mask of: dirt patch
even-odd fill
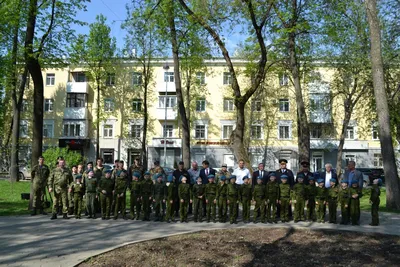
[[[154,240],[126,246],[92,258],[78,266],[84,267],[91,266],[233,266],[400,266],[400,237],[376,234],[365,234],[348,232],[326,231],[314,231],[308,230],[251,228],[253,229],[236,229],[209,231]]]

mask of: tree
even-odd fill
[[[84,3],[88,0],[70,0],[66,1],[52,0],[46,1],[30,0],[25,3],[27,3],[27,12],[26,27],[24,45],[24,55],[25,63],[32,78],[34,88],[33,99],[33,128],[32,157],[31,161],[33,166],[42,153],[43,139],[42,133],[43,125],[43,115],[44,89],[43,76],[41,71],[42,65],[48,63],[53,64],[62,62],[62,56],[65,56],[65,48],[73,35],[74,31],[72,25],[82,25],[81,21],[75,20],[76,10],[86,8]]]
[[[128,54],[128,59],[133,59],[135,63],[138,63],[138,72],[141,74],[135,89],[138,91],[138,95],[142,101],[143,105],[140,115],[143,119],[142,133],[141,138],[141,157],[143,166],[148,167],[147,157],[147,138],[150,131],[149,114],[148,112],[151,93],[151,88],[153,87],[154,71],[152,65],[154,59],[162,57],[162,52],[164,48],[161,44],[161,39],[162,40],[155,15],[146,8],[146,4],[141,1],[132,1],[132,7],[127,7],[128,17],[122,27],[128,33],[125,39],[125,49]]]
[[[84,164],[82,163],[86,161],[86,158],[83,158],[79,151],[74,151],[67,149],[69,148],[50,147],[43,153],[43,157],[45,158],[46,164],[47,165],[48,165],[50,169],[56,168],[57,159],[60,155],[61,156],[63,157],[68,167],[70,167],[70,168],[75,165]]]
[[[400,210],[400,185],[396,165],[391,133],[389,113],[387,98],[385,87],[383,65],[381,45],[380,20],[378,16],[377,5],[376,0],[365,0],[365,5],[368,21],[370,33],[372,74],[374,91],[375,95],[378,119],[379,123],[379,135],[382,152],[387,194],[387,208],[391,209]]]
[[[112,64],[116,49],[116,40],[110,36],[111,29],[106,23],[106,17],[101,14],[96,16],[96,22],[89,25],[90,29],[89,36],[79,35],[75,42],[72,45],[72,51],[71,60],[76,63],[84,64],[85,68],[94,81],[94,85],[96,89],[97,100],[96,111],[96,158],[100,157],[100,132],[101,110],[102,90],[107,78],[110,73],[113,73],[113,66]]]
[[[244,144],[245,138],[245,108],[246,104],[260,86],[264,80],[267,67],[267,48],[264,33],[266,23],[270,16],[272,6],[271,1],[262,1],[254,2],[250,0],[243,1],[236,6],[216,1],[209,6],[201,1],[194,1],[190,7],[184,0],[179,0],[179,2],[188,15],[189,19],[201,25],[210,35],[220,50],[226,62],[232,78],[232,87],[234,99],[234,103],[237,111],[236,118],[236,128],[233,133],[233,138],[232,147],[237,159],[244,159],[248,164],[250,161],[248,152]],[[248,29],[251,35],[255,40],[254,48],[259,52],[259,57],[254,62],[250,62],[248,76],[250,83],[248,90],[243,90],[239,84],[238,79],[239,74],[233,63],[230,55],[219,31],[224,19],[228,18],[233,14],[248,23]],[[228,10],[235,11],[228,15]]]
[[[368,35],[367,28],[367,23],[361,1],[354,1],[349,3],[348,1],[327,1],[323,14],[324,21],[323,30],[324,36],[321,41],[324,51],[323,58],[335,71],[331,85],[332,89],[331,100],[332,103],[340,103],[333,109],[338,113],[343,115],[343,120],[337,123],[341,126],[337,157],[337,163],[336,167],[338,176],[340,176],[342,169],[342,161],[343,151],[347,130],[354,111],[363,107],[357,105],[362,100],[368,101],[371,97],[370,93],[372,89],[371,72],[370,68]]]

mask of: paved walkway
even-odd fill
[[[244,224],[240,222],[236,225],[213,223],[162,223],[125,220],[115,220],[103,221],[99,219],[93,220],[85,219],[77,220],[73,219],[67,220],[59,219],[51,222],[48,216],[34,216],[0,217],[0,266],[73,266],[90,257],[130,243],[172,235],[212,229],[253,227],[275,228],[286,227],[316,229],[331,229],[400,235],[400,214],[381,213],[381,225],[377,227],[372,227],[368,225],[370,218],[369,213],[362,213],[362,226],[346,226],[330,224],[306,223],[266,224]]]

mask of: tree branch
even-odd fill
[[[46,32],[43,35],[41,39],[40,43],[36,57],[39,58],[43,50],[44,46],[44,44],[52,29],[54,24],[55,16],[55,6],[56,0],[52,0],[51,17],[50,23],[48,28]]]

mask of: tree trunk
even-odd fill
[[[178,111],[180,117],[182,128],[182,159],[184,162],[184,166],[187,170],[190,166],[190,133],[189,124],[186,115],[186,113],[182,91],[182,85],[180,75],[180,67],[179,48],[177,40],[177,35],[175,23],[174,2],[175,1],[171,0],[169,2],[167,19],[170,30],[170,36],[172,47],[172,51],[174,63],[174,77],[177,97]]]
[[[345,116],[343,122],[343,124],[340,136],[338,149],[337,156],[336,170],[338,178],[339,180],[342,173],[342,157],[345,140],[346,131],[350,121],[352,112],[352,107],[350,111],[348,107],[345,107]]]
[[[149,76],[150,72],[149,65],[146,66],[146,62],[144,68],[143,72],[143,76],[145,77],[144,89],[143,106],[143,128],[142,145],[141,154],[142,162],[142,166],[147,169],[148,167],[146,143],[147,145],[147,137],[148,117],[148,96]],[[149,61],[147,62],[150,62],[150,58]]]
[[[42,153],[42,148],[43,134],[42,136],[43,122],[44,86],[42,73],[40,64],[37,56],[33,50],[33,44],[35,33],[36,20],[38,12],[38,5],[37,0],[30,0],[28,13],[26,33],[25,42],[24,48],[25,48],[24,54],[27,67],[32,78],[34,87],[33,98],[33,121],[32,130],[33,134],[32,143],[32,149],[31,166],[34,166],[37,160]]]
[[[386,185],[386,208],[391,209],[400,210],[400,188],[392,139],[390,127],[389,111],[386,92],[384,88],[384,75],[382,58],[380,28],[376,0],[365,0],[368,21],[370,29],[371,51],[372,74],[374,91],[376,102],[377,112],[379,124],[379,134],[382,154]]]
[[[97,142],[96,149],[96,158],[99,158],[100,156],[100,90],[101,92],[100,87],[99,81],[98,78],[96,82],[97,84],[97,108],[96,113],[97,118],[96,123],[96,144]]]
[[[297,56],[296,51],[296,36],[294,32],[290,32],[289,35],[289,45],[290,67],[293,79],[295,90],[297,110],[297,120],[298,138],[298,142],[299,162],[305,161],[309,162],[310,152],[310,134],[309,125],[306,112],[303,98],[301,85],[299,73],[299,68]]]
[[[244,143],[245,121],[245,103],[241,102],[240,101],[236,99],[237,114],[236,115],[236,127],[234,131],[233,132],[233,137],[234,137],[232,146],[234,151],[235,156],[237,161],[242,160],[246,163],[248,168],[251,172],[252,174],[252,168],[250,159],[247,148],[245,147]]]

